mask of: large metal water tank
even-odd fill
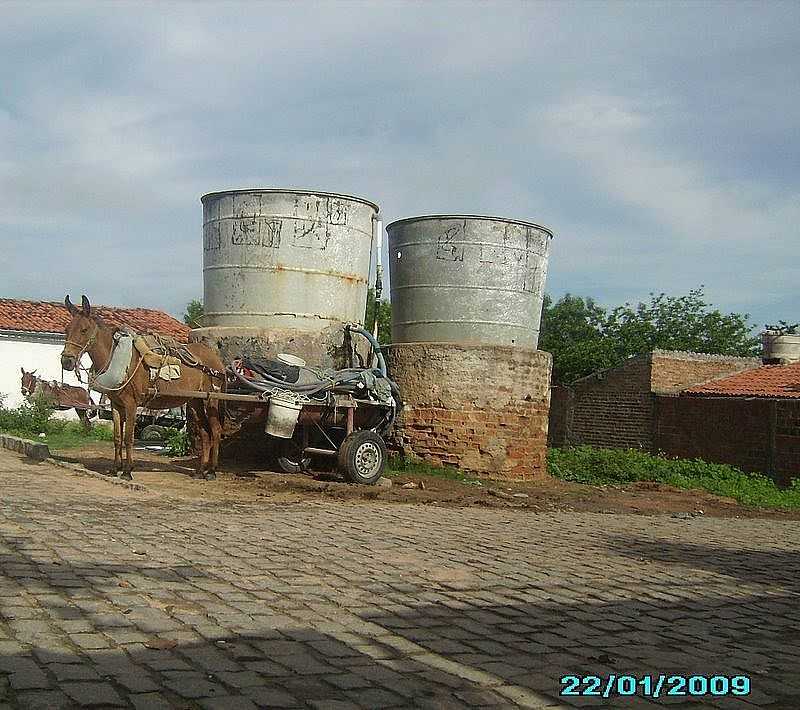
[[[465,215],[432,215],[399,220],[388,225],[390,278],[392,313],[392,342],[397,343],[430,342],[449,342],[537,347],[550,241],[554,235],[548,228],[530,222],[492,217]]]
[[[762,356],[764,360],[777,361],[781,364],[788,364],[800,362],[800,335],[790,334],[782,334],[771,332],[764,332],[762,335]]]
[[[302,190],[251,189],[210,193],[202,197],[204,254],[203,262],[205,327],[251,327],[265,329],[289,328],[301,331],[319,331],[331,325],[346,322],[363,322],[374,230],[378,207],[370,201],[353,196]]]

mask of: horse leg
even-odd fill
[[[210,439],[210,443],[209,466],[206,477],[209,481],[216,478],[216,473],[219,457],[219,451],[222,429],[220,418],[219,403],[208,400],[206,407],[206,415],[209,423]]]
[[[136,412],[137,408],[135,399],[124,404],[124,413],[125,417],[124,434],[126,453],[126,459],[121,478],[128,480],[132,480],[132,454],[135,428]]]
[[[204,472],[208,463],[210,443],[209,442],[209,429],[203,405],[201,401],[191,403],[192,415],[192,419],[194,428],[195,440],[199,439],[199,446],[196,446],[198,457],[194,478],[205,478]]]
[[[115,451],[114,474],[117,475],[121,472],[122,462],[122,440],[123,436],[122,423],[122,415],[120,410],[116,405],[112,403],[112,414],[114,429],[114,447]]]
[[[91,429],[91,424],[89,420],[89,416],[87,410],[83,409],[76,408],[76,412],[78,415],[82,425],[83,430],[88,433]]]

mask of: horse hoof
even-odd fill
[[[216,480],[216,474],[213,472],[207,472],[205,475],[205,479],[208,480]]]
[[[119,478],[123,480],[133,480],[132,478],[132,474],[129,472],[124,471],[119,474]]]

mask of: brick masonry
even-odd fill
[[[674,394],[694,385],[720,379],[741,371],[759,367],[763,364],[760,358],[744,358],[719,355],[711,355],[687,352],[655,350],[650,356],[651,364],[651,391],[656,394]]]
[[[391,444],[394,449],[408,456],[420,458],[436,465],[454,466],[486,477],[512,479],[532,479],[546,475],[546,448],[550,391],[551,355],[545,352],[521,348],[498,346],[473,346],[445,343],[418,343],[391,346],[386,354],[390,373],[400,386],[405,406],[398,420]]]
[[[698,383],[720,378],[742,370],[757,367],[762,363],[756,358],[743,358],[683,352],[656,350],[651,353],[631,358],[618,367],[592,374],[554,392],[550,424],[550,445],[580,444],[607,447],[652,449],[655,424],[655,395],[660,394],[671,394]]]
[[[683,458],[696,458],[734,465],[746,471],[770,475],[780,484],[787,484],[794,477],[800,476],[800,401],[792,400],[696,396],[656,396],[656,406],[654,449],[667,455]]]

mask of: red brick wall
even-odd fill
[[[787,483],[791,478],[800,477],[800,401],[792,400],[778,400],[775,404],[775,472],[777,479],[782,483]]]
[[[573,408],[574,393],[572,389],[565,386],[558,385],[551,388],[549,420],[548,427],[548,447],[560,447],[566,445],[568,440],[569,421]]]
[[[396,345],[388,348],[387,359],[391,374],[401,388],[405,407],[397,423],[391,444],[396,451],[440,465],[449,465],[492,478],[530,479],[545,476],[551,358],[548,353],[520,348],[425,343]]]
[[[653,449],[654,395],[676,393],[689,386],[721,377],[761,365],[758,358],[741,358],[656,350],[650,354],[632,358],[616,368],[594,374],[575,382],[568,388],[554,388],[552,399],[550,421],[550,445],[585,444],[600,447]]]
[[[572,385],[573,394],[571,410],[566,416],[567,440],[572,444],[583,444],[601,447],[624,448],[650,448],[652,439],[652,418],[653,400],[650,390],[650,369],[649,356],[640,356],[629,360],[620,366],[582,379]]]
[[[658,394],[675,394],[691,386],[717,379],[748,369],[759,367],[763,364],[759,358],[741,358],[722,356],[712,356],[692,353],[661,351],[656,350],[651,354],[651,392]]]
[[[744,470],[773,476],[780,483],[786,483],[793,477],[800,476],[800,401],[716,397],[658,396],[656,400],[656,413],[655,448],[669,456],[684,458],[700,458],[707,461],[731,464]]]

